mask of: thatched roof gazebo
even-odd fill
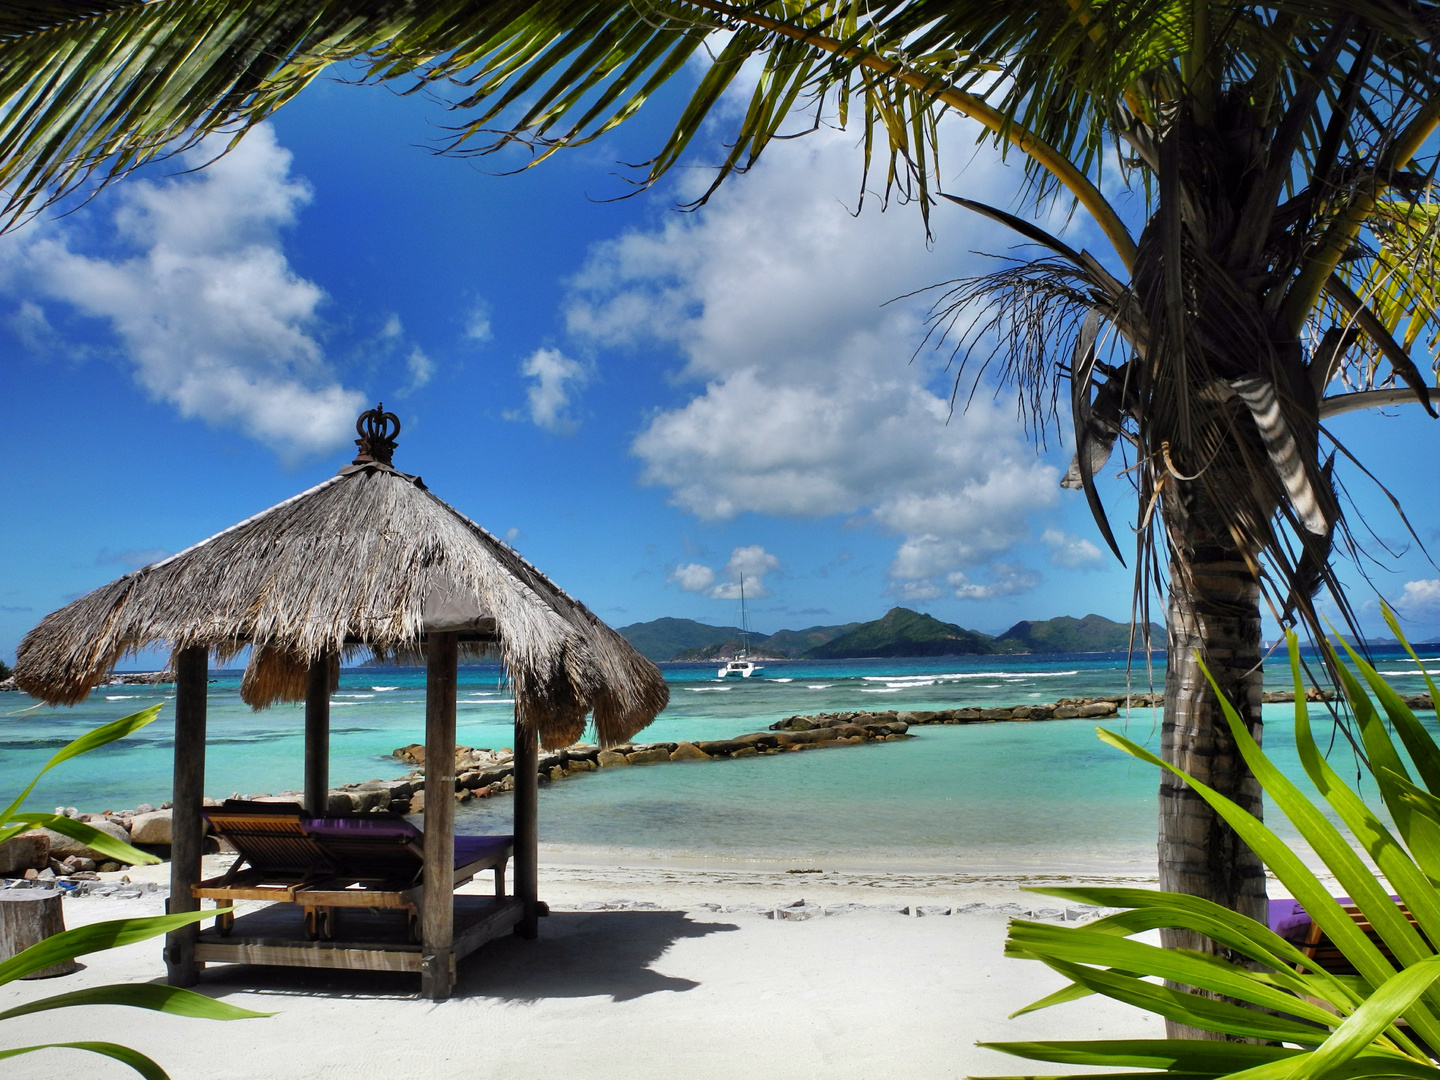
[[[251,649],[240,695],[256,710],[280,701],[306,701],[305,805],[313,815],[327,812],[329,704],[342,657],[424,655],[427,667],[425,843],[423,937],[417,960],[426,997],[444,997],[453,985],[455,960],[479,943],[456,940],[452,897],[456,678],[459,655],[499,655],[515,690],[515,908],[488,928],[536,933],[536,742],[552,749],[578,740],[590,714],[602,745],[624,742],[649,723],[667,703],[668,691],[660,672],[611,629],[502,542],[431,493],[419,477],[398,472],[391,463],[400,421],[381,406],[359,417],[358,456],[334,477],[169,558],[119,578],[47,616],[20,644],[15,669],[17,683],[30,695],[53,704],[75,704],[106,679],[120,657],[140,649],[169,645],[177,680],[171,911],[195,910],[201,851],[207,674],[211,654],[221,664]],[[193,929],[172,935],[165,951],[172,983],[189,984],[210,954]],[[329,966],[396,966],[352,957]]]

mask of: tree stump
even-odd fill
[[[0,892],[0,963],[47,938],[65,930],[62,906],[62,895],[59,890],[39,889],[8,889]],[[66,959],[25,976],[30,979],[67,975],[81,968],[73,959]]]

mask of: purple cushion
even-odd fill
[[[513,836],[505,835],[455,836],[455,865],[460,866],[485,858],[497,855],[513,843]]]
[[[1298,901],[1291,899],[1271,899],[1269,903],[1269,928],[1281,937],[1290,940],[1303,940],[1312,922],[1311,918]]]
[[[306,833],[323,841],[328,838],[341,839],[368,839],[399,842],[421,839],[423,833],[404,818],[362,815],[310,819],[304,826]]]

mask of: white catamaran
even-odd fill
[[[725,663],[718,671],[718,678],[736,677],[749,678],[762,672],[764,668],[749,659],[749,632],[744,590],[744,579],[742,574],[740,582],[741,626],[741,646],[739,652],[735,658]]]

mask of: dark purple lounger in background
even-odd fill
[[[316,818],[304,821],[303,830],[322,844],[329,840],[363,840],[401,844],[412,842],[423,845],[423,833],[405,818],[374,815]],[[513,842],[513,836],[503,835],[458,836],[454,837],[456,866],[462,866],[501,852]]]

